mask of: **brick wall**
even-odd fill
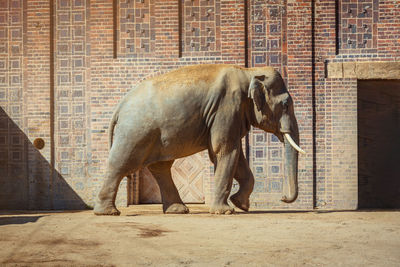
[[[331,62],[354,61],[397,61],[400,56],[400,6],[398,1],[317,0],[313,1],[283,0],[250,0],[246,2],[242,0],[165,0],[161,1],[115,0],[58,0],[53,2],[36,0],[28,1],[0,0],[0,102],[2,110],[0,125],[0,144],[1,178],[0,208],[80,208],[93,205],[94,199],[102,183],[108,152],[107,128],[113,109],[128,90],[144,79],[186,65],[205,63],[224,63],[253,66],[271,65],[281,72],[295,101],[295,109],[300,131],[300,144],[308,153],[299,159],[299,200],[290,205],[279,202],[284,181],[282,145],[272,136],[254,128],[250,134],[250,163],[257,182],[251,198],[253,207],[273,209],[351,209],[357,206],[357,78],[326,78],[325,66]],[[195,167],[203,170],[186,174],[202,180],[204,202],[209,202],[213,188],[212,168],[206,152],[179,162],[175,168]],[[121,183],[118,199],[119,206],[127,203],[127,180]],[[46,144],[42,150],[35,149],[33,143],[36,138],[42,138]],[[151,179],[147,171],[142,179]],[[51,71],[51,52],[54,66]],[[249,26],[245,30],[245,18]],[[53,13],[53,24],[49,18]],[[50,86],[54,76],[54,87]],[[180,172],[175,169],[175,177]]]

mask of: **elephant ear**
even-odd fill
[[[248,91],[248,97],[252,99],[254,102],[256,106],[258,111],[261,111],[266,103],[266,101],[264,91],[264,86],[262,82],[265,78],[265,74],[261,76],[256,76],[252,78]]]

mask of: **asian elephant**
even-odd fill
[[[234,177],[238,182],[241,189],[230,198],[235,206],[245,211],[249,209],[249,197],[253,189],[254,179],[242,150],[241,140],[253,126],[274,134],[285,144],[285,173],[287,174],[282,201],[290,203],[296,200],[298,194],[297,175],[298,152],[304,152],[299,146],[299,135],[297,122],[294,113],[293,101],[279,73],[270,67],[247,68],[231,65],[196,65],[181,68],[159,76],[146,80],[127,93],[115,110],[109,128],[110,150],[104,183],[96,201],[94,213],[98,215],[119,215],[115,202],[118,187],[122,178],[130,173],[147,166],[155,178],[160,188],[164,213],[188,213],[188,209],[183,203],[171,177],[171,167],[175,159],[191,155],[208,148],[210,160],[215,164],[215,191],[210,213],[219,214],[230,214],[235,211],[227,202]]]

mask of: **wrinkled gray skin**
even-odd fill
[[[231,197],[232,204],[247,212],[249,208],[249,197],[253,189],[254,178],[242,151],[241,140],[253,126],[274,134],[285,144],[285,171],[287,175],[282,201],[289,203],[295,201],[298,193],[297,178],[297,164],[298,152],[289,145],[282,134],[289,133],[297,144],[299,143],[298,127],[294,113],[293,102],[279,73],[270,67],[254,68],[247,69],[231,65],[196,65],[179,69],[143,82],[129,92],[122,100],[116,109],[110,125],[110,138],[111,148],[109,156],[105,181],[99,194],[94,210],[96,215],[119,215],[115,202],[118,187],[122,178],[130,173],[147,166],[157,181],[161,192],[164,213],[188,213],[188,209],[183,203],[171,178],[171,167],[175,159],[191,155],[207,148],[211,160],[215,165],[215,181],[216,185],[213,202],[209,213],[222,214],[230,214],[235,211],[227,202],[234,177],[240,185],[239,191]]]

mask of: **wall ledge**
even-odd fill
[[[383,61],[368,61],[366,62],[333,62],[327,64],[327,78],[345,78],[368,79],[400,79],[400,61],[389,61],[391,62]]]

